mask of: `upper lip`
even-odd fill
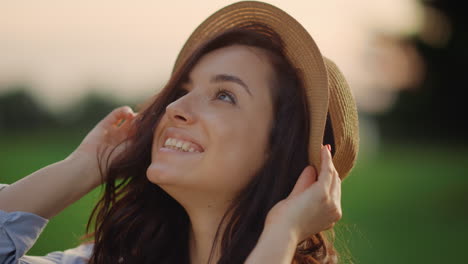
[[[205,150],[203,146],[195,139],[189,135],[184,131],[173,127],[168,127],[165,131],[164,135],[163,136],[162,146],[164,146],[165,141],[169,138],[173,138],[178,139],[185,141],[187,141],[193,144],[199,148],[198,150],[201,152]]]

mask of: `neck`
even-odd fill
[[[222,197],[219,195],[208,197],[208,195],[186,190],[169,190],[168,188],[164,188],[166,192],[167,192],[183,206],[187,213],[190,219],[189,241],[189,245],[191,264],[207,264],[210,256],[217,230],[222,218],[230,204],[231,200],[226,197]],[[222,235],[224,231],[224,226],[225,222],[221,228],[220,227],[218,240],[216,244],[211,263],[216,263],[220,256],[220,244]]]
[[[223,214],[215,214],[207,212],[201,213],[197,211],[197,215],[189,214],[191,220],[191,224],[189,236],[189,246],[190,252],[191,264],[207,264],[213,247],[217,229],[220,223]],[[219,241],[217,241],[212,261],[212,263],[216,263],[216,261],[220,256]]]

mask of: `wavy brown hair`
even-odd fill
[[[266,215],[275,204],[289,195],[303,169],[308,165],[309,115],[305,93],[301,81],[301,72],[290,64],[283,53],[282,39],[265,25],[249,24],[243,27],[224,32],[212,38],[199,47],[172,76],[165,87],[156,95],[139,108],[140,117],[134,121],[128,140],[133,143],[109,163],[109,155],[98,155],[100,164],[106,162],[106,170],[100,173],[105,178],[104,193],[94,209],[87,226],[88,238],[94,238],[94,250],[90,260],[90,264],[119,263],[170,263],[189,264],[189,232],[190,220],[184,208],[157,185],[150,182],[146,176],[146,170],[151,162],[151,150],[154,131],[165,111],[166,106],[181,96],[180,84],[186,79],[191,70],[203,55],[220,48],[237,44],[260,48],[265,51],[274,71],[270,81],[273,102],[274,120],[269,137],[268,158],[249,183],[235,198],[223,218],[219,226],[225,225],[224,232],[218,227],[208,263],[212,263],[215,246],[220,246],[221,256],[217,263],[223,264],[244,262],[255,246],[263,229]],[[321,232],[310,237],[298,245],[294,258],[293,263],[336,263],[337,254],[331,241]],[[325,144],[333,144],[331,127],[327,126]],[[95,232],[89,232],[92,225]],[[329,234],[334,235],[330,229]]]

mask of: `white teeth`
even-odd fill
[[[189,149],[190,143],[186,142],[184,143],[183,144],[181,147],[184,151],[187,151]]]
[[[170,138],[169,145],[172,145],[170,146],[175,145],[176,141],[175,143],[175,139]]]
[[[165,141],[164,146],[165,147],[176,150],[187,152],[196,152],[198,153],[201,152],[197,150],[193,147],[190,146],[193,145],[189,142],[176,139],[172,138],[169,138]]]

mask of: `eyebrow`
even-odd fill
[[[249,88],[245,83],[244,81],[243,81],[239,78],[235,76],[226,74],[218,74],[214,76],[213,76],[211,80],[212,83],[227,82],[232,82],[237,84],[244,88],[247,93],[251,96],[252,96],[252,94],[249,89]]]

